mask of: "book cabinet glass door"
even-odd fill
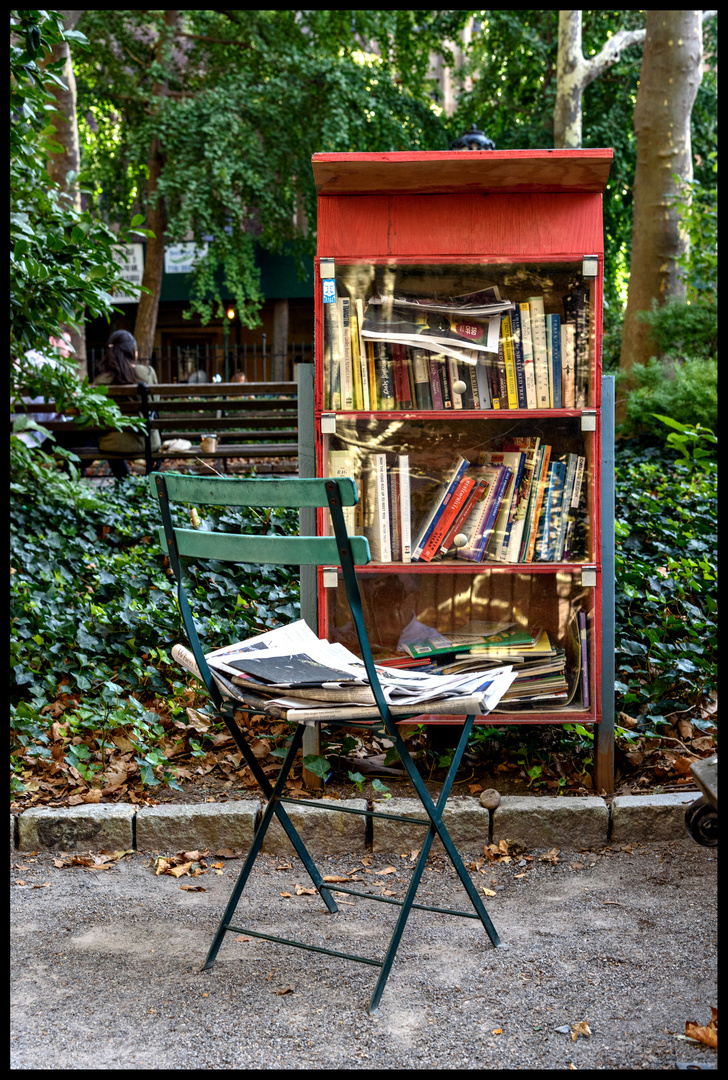
[[[461,631],[470,624],[507,624],[524,631],[545,631],[551,654],[531,686],[526,679],[498,711],[503,721],[598,720],[600,593],[599,440],[601,261],[541,259],[516,263],[450,259],[433,265],[420,260],[320,260],[321,273],[316,398],[318,475],[350,475],[357,481],[361,503],[347,511],[349,531],[368,537],[374,562],[358,571],[374,658],[407,657],[412,646]],[[319,633],[356,649],[339,574],[323,570],[319,582]],[[319,532],[328,527],[321,513]]]

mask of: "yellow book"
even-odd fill
[[[508,403],[508,409],[518,409],[518,399],[515,366],[515,359],[512,340],[512,327],[509,315],[504,315],[501,324],[501,330],[506,378]]]
[[[359,352],[359,333],[357,316],[352,310],[350,313],[350,341],[353,381],[353,406],[354,410],[359,411],[364,408],[363,400],[362,377]]]
[[[367,365],[369,384],[370,409],[375,412],[378,408],[378,400],[376,384],[375,355],[373,342],[369,340],[366,341]]]

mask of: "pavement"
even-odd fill
[[[592,1069],[716,1068],[716,1050],[686,1037],[687,1022],[707,1026],[717,1002],[717,849],[700,847],[686,835],[682,819],[687,799],[648,795],[635,802],[576,799],[504,799],[491,821],[473,813],[472,799],[449,810],[461,853],[505,948],[493,949],[479,921],[421,910],[412,911],[376,1019],[366,1012],[378,969],[236,933],[227,934],[213,968],[200,971],[238,871],[245,830],[254,820],[255,801],[182,807],[101,805],[22,813],[15,824],[20,845],[11,849],[11,1069],[481,1069],[485,1068]],[[236,926],[382,959],[392,930],[396,908],[346,893],[336,896],[339,912],[329,915],[300,863],[281,845],[259,857],[234,917]],[[321,874],[347,878],[354,888],[391,900],[402,899],[418,841],[392,821],[356,836],[321,828],[314,808],[300,805],[303,832],[329,851],[315,858]],[[468,911],[467,896],[443,852],[431,852],[416,899],[427,904]],[[160,873],[159,853],[179,851],[194,839],[197,850],[215,841],[195,876]],[[501,836],[509,853],[484,856],[484,842]],[[59,851],[116,851],[114,857],[60,855]]]

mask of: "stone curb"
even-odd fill
[[[606,844],[689,839],[684,822],[685,808],[699,796],[695,791],[671,794],[615,797],[610,806],[600,797],[503,796],[499,808],[490,815],[474,797],[452,797],[442,816],[456,846],[464,853],[481,853],[484,844],[513,840],[527,848],[588,849]],[[59,808],[35,807],[10,817],[10,847],[21,851],[128,850],[179,851],[205,848],[247,850],[264,806],[255,799],[211,804],[169,804],[141,808],[131,804],[88,804]],[[332,814],[305,801],[285,804],[285,809],[312,854],[408,851],[421,846],[426,829],[394,819],[396,814],[424,819],[422,805],[413,797],[368,802],[364,799],[334,800],[338,805],[356,810],[375,809],[393,817],[392,821],[355,814]],[[264,841],[263,852],[290,855],[293,849],[277,820],[273,821]],[[439,837],[432,849],[443,851]]]

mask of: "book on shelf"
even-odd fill
[[[364,315],[363,299],[358,298],[355,303],[356,315],[357,346],[360,371],[360,379],[362,391],[362,395],[361,408],[365,411],[370,411],[370,386],[368,360],[366,344],[361,335],[361,331]]]
[[[423,411],[430,410],[434,407],[430,378],[429,363],[429,356],[425,351],[415,348],[411,348],[415,393],[416,408]]]
[[[476,503],[485,499],[489,486],[488,481],[483,477],[476,479],[473,487],[455,517],[441,543],[439,552],[440,556],[446,554],[454,544],[455,537],[462,533]]]
[[[390,478],[390,517],[392,537],[392,561],[409,563],[411,560],[409,458],[408,454],[399,454],[391,471]]]
[[[367,377],[369,389],[370,408],[375,411],[379,408],[377,393],[376,378],[375,347],[374,343],[370,341],[364,341],[364,350],[366,359]]]
[[[437,356],[437,374],[440,382],[442,399],[444,409],[453,409],[453,401],[448,370],[448,358],[444,355]]]
[[[502,316],[501,325],[501,339],[503,355],[503,360],[506,382],[506,400],[508,409],[518,409],[518,397],[516,381],[515,362],[512,337],[512,325],[510,315]]]
[[[324,304],[324,370],[326,378],[327,407],[336,410],[341,409],[341,365],[342,357],[341,328],[339,314],[338,301],[335,300]]]
[[[588,406],[590,371],[589,297],[587,288],[578,285],[564,297],[563,303],[566,322],[574,324],[575,352],[575,408],[583,408]]]
[[[565,462],[565,476],[558,525],[553,557],[553,561],[561,561],[563,557],[569,508],[576,476],[579,455],[569,452],[560,459]]]
[[[566,466],[563,462],[556,460],[550,460],[542,507],[539,517],[534,555],[534,560],[541,561],[553,561],[561,507]]]
[[[531,321],[532,343],[534,358],[534,369],[536,389],[537,409],[549,408],[548,354],[547,349],[544,298],[540,296],[530,296],[528,300]]]
[[[350,411],[354,409],[354,387],[350,327],[350,298],[346,296],[339,296],[336,302],[340,327],[341,355],[341,408]]]
[[[540,436],[525,436],[517,437],[509,436],[503,443],[501,448],[505,451],[521,451],[524,455],[523,466],[520,483],[516,492],[516,502],[507,542],[502,553],[502,560],[509,563],[518,562],[520,558],[521,544],[528,507],[532,481],[540,442]]]
[[[430,381],[431,393],[433,404],[433,409],[441,411],[444,407],[444,403],[440,373],[441,365],[435,356],[430,353],[428,362],[428,366]]]
[[[520,305],[515,305],[510,314],[511,326],[511,337],[514,360],[514,365],[518,406],[519,410],[528,408],[527,401],[524,361],[522,339],[521,314]]]
[[[525,378],[527,408],[534,410],[537,406],[537,399],[535,377],[535,368],[530,310],[529,302],[523,302],[518,305],[521,327],[521,340]]]
[[[422,640],[404,645],[406,652],[414,658],[433,657],[442,657],[464,655],[468,656],[477,651],[480,664],[483,660],[482,652],[491,651],[495,652],[497,647],[505,645],[534,645],[535,639],[530,631],[518,628],[511,623],[495,624],[483,624],[486,629],[486,633],[476,634],[462,633],[458,631],[442,634],[438,633],[432,640]]]
[[[466,391],[464,397],[464,405],[465,409],[481,410],[487,407],[481,403],[477,374],[478,364],[476,358],[472,364],[465,364],[461,366],[461,376],[466,385]]]
[[[561,355],[560,314],[547,314],[545,318],[549,377],[549,385],[550,407],[555,408],[561,408],[562,404],[561,381]]]
[[[551,447],[542,443],[539,448],[531,484],[529,499],[524,528],[519,562],[532,562],[536,540],[538,521],[545,491],[548,467],[550,461]]]
[[[467,501],[470,494],[476,483],[474,478],[467,475],[463,476],[448,503],[441,514],[424,547],[420,556],[421,561],[431,562],[434,557],[439,554],[440,548],[454,521],[459,512]]]
[[[412,409],[413,405],[408,368],[408,360],[404,346],[398,343],[392,345],[390,350],[393,358],[395,401],[397,409]]]
[[[479,404],[479,408],[483,410],[487,410],[498,407],[493,404],[491,388],[490,372],[488,366],[487,358],[479,358],[473,370],[475,377]]]
[[[476,475],[489,481],[489,487],[485,499],[475,505],[462,531],[468,536],[468,543],[457,550],[457,558],[475,562],[481,562],[490,537],[507,487],[511,472],[507,466],[501,465],[493,466],[485,465],[477,468]]]
[[[574,327],[573,323],[563,322],[561,328],[561,340],[562,408],[575,408],[575,350]]]
[[[498,316],[493,319],[472,317],[467,313],[449,316],[445,313],[430,311],[424,307],[407,308],[396,305],[376,305],[370,300],[366,308],[362,333],[365,338],[392,342],[399,341],[405,344],[425,348],[443,346],[462,347],[486,351],[497,351],[497,340],[491,327],[491,321],[497,322]]]
[[[363,396],[362,375],[359,352],[359,340],[358,322],[355,302],[351,300],[349,308],[349,339],[351,355],[351,362],[353,385],[353,409],[358,410],[364,409]]]
[[[400,292],[396,292],[389,296],[376,293],[370,298],[369,303],[375,306],[390,306],[417,309],[426,311],[448,313],[456,315],[461,314],[492,317],[511,307],[511,300],[501,300],[498,286],[490,286],[483,289],[456,297],[442,298],[428,298]]]
[[[383,563],[392,561],[391,544],[391,532],[389,510],[389,493],[386,454],[382,453],[369,454],[369,476],[367,482],[366,507],[366,517],[367,527],[364,531],[370,544],[370,550],[374,561]]]
[[[430,502],[428,510],[420,523],[412,543],[412,561],[416,561],[421,558],[422,551],[436,525],[439,518],[452,497],[470,462],[460,454],[445,480],[438,485]]]
[[[460,384],[460,375],[458,363],[454,358],[448,357],[446,364],[446,376],[449,383],[449,387],[453,410],[462,410],[464,406],[462,393],[454,388]]]
[[[577,462],[573,488],[568,508],[567,520],[564,540],[563,559],[568,561],[575,558],[578,550],[577,526],[581,517],[586,517],[586,460],[585,456],[579,456]]]
[[[584,708],[588,709],[590,705],[589,671],[588,656],[587,623],[586,611],[579,610],[578,615],[581,652],[581,671],[582,703]]]
[[[515,509],[517,493],[522,479],[525,455],[522,451],[492,451],[484,453],[484,463],[492,466],[505,465],[512,471],[491,536],[484,553],[484,558],[489,561],[503,561]]]
[[[332,477],[348,477],[355,479],[358,474],[358,468],[357,463],[358,455],[355,449],[350,447],[342,450],[329,450],[328,457],[328,475]],[[357,532],[357,505],[349,507],[341,507],[348,534],[354,536]],[[363,492],[359,491],[360,500]]]
[[[395,408],[395,393],[393,373],[394,364],[385,342],[381,341],[374,341],[374,348],[377,406],[378,410],[387,411]]]

